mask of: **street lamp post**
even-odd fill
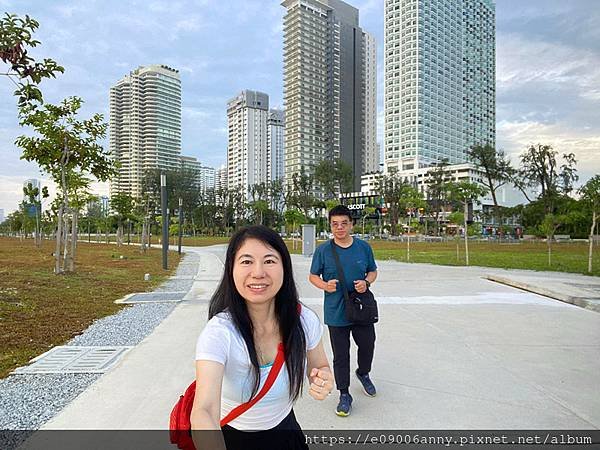
[[[178,254],[181,254],[182,240],[182,229],[183,217],[182,202],[182,198],[179,198],[179,212],[178,216],[179,216],[178,237]]]
[[[163,269],[166,270],[168,269],[168,247],[169,243],[168,234],[168,227],[167,196],[166,175],[163,173],[161,173],[161,212],[163,225],[162,228],[162,261]]]

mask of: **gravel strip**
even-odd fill
[[[0,430],[36,430],[60,411],[103,374],[37,374],[35,375],[11,375],[0,381]],[[114,315],[97,320],[81,334],[64,345],[81,346],[134,346],[141,342],[175,307],[177,303],[148,303],[129,306]],[[177,280],[169,279],[155,291],[188,291],[191,287],[194,280]],[[27,437],[26,433],[9,433],[0,434],[0,448],[5,449],[14,448]],[[193,267],[197,273],[198,266],[189,264],[198,262],[198,255],[186,255],[182,261],[187,264],[178,268],[176,276],[188,275]]]

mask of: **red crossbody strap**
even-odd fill
[[[279,342],[278,351],[274,363],[270,370],[264,385],[256,396],[249,401],[238,406],[229,412],[230,413],[220,421],[220,426],[222,427],[229,423],[252,407],[255,404],[267,393],[274,383],[281,369],[285,362],[285,357],[283,344]]]

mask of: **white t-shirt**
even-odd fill
[[[231,410],[249,400],[253,385],[252,366],[245,342],[233,323],[228,312],[221,312],[209,320],[198,339],[196,349],[196,360],[208,360],[218,362],[224,365],[225,369],[222,387],[221,410],[221,419],[225,417]],[[248,410],[228,424],[236,429],[245,431],[256,430],[266,430],[274,427],[282,421],[290,412],[293,405],[289,397],[289,382],[287,369],[285,363],[280,371],[276,380],[264,397]],[[314,312],[303,305],[301,313],[301,321],[305,334],[307,346],[307,351],[315,348],[320,342],[323,330],[320,320]],[[260,367],[260,376],[259,393],[271,368],[270,366]]]

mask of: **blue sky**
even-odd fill
[[[46,101],[57,102],[69,95],[80,95],[85,101],[84,114],[103,113],[108,121],[108,94],[110,86],[137,66],[159,63],[179,69],[182,81],[182,154],[194,156],[206,164],[216,166],[226,161],[226,101],[243,89],[254,89],[269,93],[271,106],[283,106],[282,57],[282,20],[285,11],[279,1],[261,0],[120,1],[108,0],[47,1],[0,0],[0,11],[31,15],[42,24],[36,36],[43,43],[33,54],[39,57],[52,57],[65,67],[65,74],[42,84]],[[515,162],[528,143],[552,143],[559,152],[574,152],[579,160],[578,168],[582,181],[600,172],[600,9],[596,0],[498,0],[496,7],[497,31],[497,147],[506,150]],[[19,160],[20,151],[13,144],[15,137],[22,133],[18,126],[11,85],[4,78],[0,83],[0,206],[7,213],[16,208],[22,196],[21,185],[25,179],[39,174],[36,166]],[[378,43],[379,73],[379,131],[378,140],[382,140],[383,103],[382,98],[383,0],[350,0],[351,4],[360,9],[361,27],[375,35]],[[106,185],[98,185],[98,193],[108,192]]]

